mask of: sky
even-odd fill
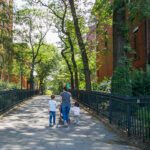
[[[45,39],[47,43],[52,43],[56,45],[58,44],[56,43],[60,41],[56,32],[55,34],[51,29],[47,34],[46,39]],[[14,4],[16,8],[17,6],[17,9],[21,9],[21,7],[25,4],[24,1],[25,0],[14,0]]]
[[[57,45],[58,42],[60,41],[58,37],[58,34],[53,32],[53,30],[50,30],[47,34],[46,39],[45,39],[47,43],[51,43]],[[26,1],[22,0],[14,0],[14,4],[15,8],[20,9],[21,9],[21,8],[25,3],[24,2]],[[95,0],[87,0],[85,1],[93,2],[94,4]]]

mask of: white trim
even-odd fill
[[[138,25],[137,28],[136,26],[133,30],[133,33],[137,32],[139,29]]]

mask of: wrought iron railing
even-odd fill
[[[0,114],[1,114],[8,110],[19,103],[33,96],[38,94],[38,90],[12,90],[8,91],[1,91],[0,94]]]
[[[97,92],[93,91],[89,92],[85,91],[72,91],[72,96],[80,102],[94,111],[98,114],[100,114],[108,118],[110,123],[112,123],[116,125],[126,132],[128,136],[134,136],[139,138],[143,140],[144,141],[150,141],[150,97],[140,97],[142,98],[131,97],[115,96],[115,95]]]

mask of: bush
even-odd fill
[[[100,83],[99,88],[98,86],[99,91],[107,93],[110,93],[111,91],[111,80],[112,79],[108,78],[105,77],[103,81]]]
[[[45,93],[47,95],[52,95],[53,92],[50,90],[46,90]]]
[[[5,90],[18,89],[20,88],[20,85],[12,83],[1,81],[0,82],[0,88],[1,92],[3,90]]]
[[[115,94],[124,95],[131,96],[132,94],[132,90],[131,79],[130,75],[129,66],[127,65],[123,65],[118,67],[117,67],[115,71],[114,72],[112,79],[112,93]]]
[[[108,93],[110,93],[111,89],[111,78],[109,78],[105,77],[104,80],[99,83],[92,83],[92,90],[94,91],[98,91]]]
[[[141,70],[135,70],[131,73],[132,81],[132,87],[133,95],[135,96],[139,96],[150,95],[150,72],[146,72],[146,73]]]

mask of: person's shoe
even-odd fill
[[[77,122],[76,125],[79,125],[81,123]]]
[[[64,126],[67,127],[68,127],[68,124],[65,120],[64,122]]]
[[[52,123],[51,125],[50,123],[49,127],[53,127]]]

